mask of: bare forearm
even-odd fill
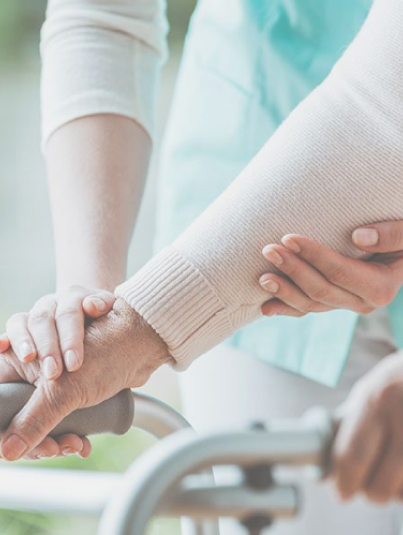
[[[57,272],[57,285],[59,289],[74,284],[112,289],[125,278],[128,247],[141,199],[149,161],[151,142],[144,130],[132,119],[110,114],[103,114],[81,118],[71,122],[58,129],[51,137],[47,146],[47,164],[54,231]]]

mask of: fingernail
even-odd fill
[[[75,371],[79,366],[79,360],[78,356],[76,352],[72,350],[68,350],[65,355],[65,361],[66,367],[68,371]]]
[[[267,290],[271,293],[275,293],[279,290],[279,286],[278,283],[273,280],[269,279],[267,280],[265,280],[261,281],[261,285]]]
[[[379,234],[375,229],[365,228],[361,228],[363,229],[358,229],[353,232],[352,237],[353,241],[356,245],[366,247],[373,246],[377,244],[379,239]]]
[[[3,456],[8,460],[12,461],[18,459],[24,455],[28,448],[27,444],[21,438],[15,434],[12,434],[2,445],[2,452]]]
[[[297,253],[301,252],[301,248],[297,242],[291,237],[289,235],[285,235],[281,240],[282,243],[289,249],[296,253]]]
[[[101,312],[105,311],[107,307],[105,302],[101,299],[96,297],[92,297],[91,299],[90,297],[91,302],[93,303],[97,310]]]
[[[49,356],[45,358],[42,364],[42,370],[45,377],[45,378],[49,379],[53,379],[58,373],[58,368],[56,362],[54,358]]]
[[[34,352],[34,349],[32,345],[28,342],[24,342],[20,345],[19,350],[19,357],[21,361],[23,361]]]
[[[65,447],[67,448],[62,449],[62,453],[64,456],[73,455],[71,454],[76,454],[77,452],[76,450],[70,447]]]
[[[280,254],[269,245],[270,246],[265,246],[262,251],[263,255],[271,262],[275,265],[279,266],[283,263],[283,259]]]

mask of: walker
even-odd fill
[[[166,404],[151,397],[126,390],[96,407],[77,411],[68,417],[55,429],[53,434],[72,432],[83,435],[110,432],[121,435],[131,427],[137,427],[155,436],[159,441],[137,459],[124,474],[100,473],[45,468],[2,466],[0,482],[0,508],[46,513],[77,514],[91,515],[99,518],[98,535],[145,535],[148,523],[156,515],[182,517],[192,535],[218,535],[218,517],[233,517],[243,525],[247,535],[261,535],[274,521],[291,519],[299,510],[298,490],[293,486],[276,482],[274,467],[291,465],[314,467],[319,477],[325,474],[328,463],[328,455],[334,432],[331,419],[323,409],[310,410],[302,419],[273,422],[268,428],[259,423],[243,431],[216,433],[197,435],[182,416]],[[5,429],[11,419],[27,401],[35,387],[25,384],[2,384],[0,388],[0,429]],[[220,465],[238,466],[244,478],[238,483],[224,486],[214,485],[212,467]]]

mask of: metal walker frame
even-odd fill
[[[144,535],[151,518],[157,515],[185,517],[188,531],[193,535],[218,535],[218,517],[232,517],[238,519],[250,535],[259,535],[276,520],[293,518],[299,510],[298,491],[292,486],[277,483],[272,470],[276,465],[311,466],[316,467],[319,475],[325,473],[328,462],[328,453],[333,435],[331,419],[325,411],[317,410],[298,420],[275,422],[267,429],[260,425],[244,431],[196,435],[185,418],[163,402],[142,394],[134,393],[135,414],[132,425],[154,435],[159,441],[136,460],[123,475],[117,474],[30,467],[2,467],[1,472],[0,495],[0,508],[46,513],[83,514],[100,517],[98,535]],[[243,474],[243,480],[238,484],[224,486],[214,484],[212,468],[219,465],[237,465]]]

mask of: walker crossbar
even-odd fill
[[[234,517],[249,527],[249,533],[261,533],[261,529],[275,520],[292,518],[298,512],[298,497],[296,489],[291,485],[280,485],[271,475],[263,485],[261,480],[255,487],[252,475],[254,466],[266,467],[269,475],[272,466],[281,465],[316,466],[322,474],[327,467],[327,456],[333,433],[330,419],[324,411],[293,421],[275,422],[268,430],[260,428],[242,431],[196,435],[184,418],[168,405],[144,395],[130,394],[131,405],[136,405],[132,425],[149,432],[161,440],[136,460],[124,475],[26,467],[4,467],[1,474],[0,493],[0,507],[9,509],[51,513],[86,514],[101,517],[98,535],[144,535],[150,519],[156,515],[187,517],[192,535],[218,535],[218,517]],[[245,480],[226,486],[215,485],[211,473],[212,466],[235,465],[245,472]],[[75,421],[82,431],[88,416],[83,410]],[[127,409],[127,392],[124,396],[126,410],[133,411],[133,407]],[[115,414],[117,405],[114,401],[110,408]],[[90,417],[94,428],[94,411]],[[109,410],[105,403],[101,411]],[[123,415],[119,421],[124,421],[127,416]]]

